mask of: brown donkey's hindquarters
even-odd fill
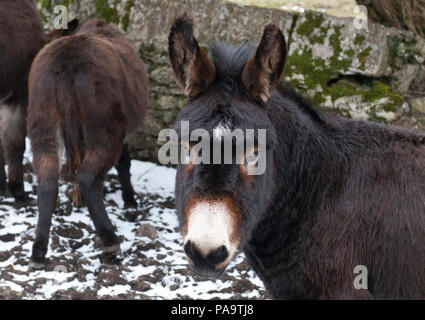
[[[4,165],[8,164],[8,186],[9,190],[17,202],[23,202],[28,199],[24,191],[23,176],[23,154],[25,150],[25,139],[26,133],[25,120],[28,98],[28,92],[27,80],[31,64],[36,55],[46,42],[47,38],[43,31],[42,21],[34,3],[27,0],[1,0],[0,5],[0,122],[0,194],[6,194],[6,177]]]
[[[107,215],[103,201],[103,181],[108,170],[115,164],[121,181],[123,198],[126,206],[135,205],[134,193],[130,180],[130,159],[125,141],[142,123],[147,104],[147,75],[143,64],[135,49],[117,29],[97,19],[91,19],[72,35],[61,37],[45,47],[36,58],[31,71],[29,83],[30,90],[27,126],[34,156],[34,165],[38,179],[38,197],[39,217],[32,256],[32,261],[35,267],[42,267],[45,263],[52,213],[56,206],[60,168],[59,148],[63,142],[67,157],[66,176],[76,181],[86,202],[97,233],[105,245],[105,250],[116,254],[120,252],[118,238],[115,234],[113,226]]]

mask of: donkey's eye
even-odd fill
[[[244,166],[247,167],[255,167],[258,161],[258,157],[259,155],[257,150],[255,150],[251,152],[246,156],[244,163]]]

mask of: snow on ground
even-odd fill
[[[239,254],[220,277],[216,279],[203,278],[193,274],[189,269],[183,250],[182,241],[173,204],[175,170],[150,163],[133,160],[131,170],[133,186],[138,196],[138,209],[123,209],[120,186],[115,168],[109,172],[105,186],[106,190],[105,201],[107,211],[122,241],[121,247],[124,253],[124,260],[118,263],[111,260],[102,252],[100,240],[96,236],[86,207],[75,208],[66,194],[69,186],[62,182],[60,186],[58,208],[53,216],[46,271],[30,271],[28,265],[37,219],[36,194],[37,181],[31,170],[31,153],[27,151],[25,157],[26,166],[25,187],[34,201],[24,208],[15,208],[13,198],[0,198],[0,299],[193,299],[265,299],[263,284],[245,262],[243,254]]]

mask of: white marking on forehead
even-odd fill
[[[213,138],[216,140],[220,140],[222,136],[223,137],[231,133],[231,128],[229,122],[226,120],[222,120],[213,130]]]
[[[221,202],[210,202],[202,201],[194,206],[189,213],[188,228],[188,232],[185,239],[185,242],[190,241],[196,245],[203,255],[207,256],[210,251],[218,248],[223,245],[229,250],[230,248],[230,237],[233,228],[231,214],[225,204]]]

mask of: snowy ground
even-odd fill
[[[15,208],[12,198],[0,198],[0,299],[185,299],[262,299],[266,297],[262,283],[245,262],[243,254],[239,254],[220,278],[213,280],[194,275],[188,268],[188,263],[182,249],[182,240],[173,206],[173,197],[175,170],[150,163],[133,160],[131,169],[133,186],[138,195],[138,209],[124,210],[117,174],[114,169],[109,173],[105,186],[107,190],[105,201],[110,218],[117,229],[117,233],[122,239],[121,247],[125,257],[121,263],[113,263],[100,251],[100,241],[96,236],[86,207],[75,208],[66,194],[68,186],[62,183],[60,187],[58,208],[53,218],[48,255],[49,262],[45,271],[29,271],[28,264],[37,221],[36,192],[36,177],[31,173],[30,152],[26,152],[25,188],[34,200],[34,204],[23,208]]]

